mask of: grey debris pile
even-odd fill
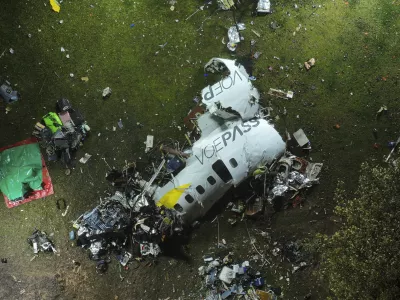
[[[323,165],[322,163],[312,163],[302,158],[294,156],[288,153],[279,160],[274,169],[276,174],[273,180],[273,183],[268,195],[268,200],[271,204],[276,197],[292,197],[302,189],[308,188],[319,183],[318,177]]]
[[[106,255],[111,250],[115,250],[120,251],[126,245],[128,233],[128,229],[131,225],[130,212],[123,200],[113,196],[90,211],[80,216],[73,226],[78,230],[77,234],[78,238],[77,245],[90,250],[91,255],[89,256],[94,260],[98,260],[102,255]]]
[[[251,267],[249,261],[241,262],[234,260],[232,251],[226,255],[214,259],[210,256],[203,257],[206,264],[198,268],[199,274],[204,279],[205,295],[205,299],[209,300],[220,299],[233,299],[236,297],[244,297],[244,299],[260,299],[263,295],[270,297],[264,299],[276,299],[281,293],[281,289],[266,284],[263,275]]]
[[[20,94],[16,91],[12,89],[11,84],[10,82],[6,81],[4,83],[0,85],[0,99],[4,99],[3,100],[6,104],[10,104],[15,102],[19,100],[20,96]]]
[[[28,243],[33,247],[34,254],[36,254],[41,251],[44,252],[57,252],[53,245],[52,241],[49,240],[46,233],[37,229],[36,229],[28,239]]]
[[[74,226],[77,230],[77,245],[90,251],[90,258],[97,261],[106,259],[109,255],[114,254],[122,266],[126,266],[132,258],[151,255],[157,257],[161,252],[160,244],[170,236],[180,234],[184,229],[180,218],[174,210],[159,207],[145,197],[143,191],[147,187],[141,186],[138,182],[138,174],[133,163],[121,171],[111,170],[105,178],[112,183],[117,190],[114,195],[108,197],[93,209],[83,214],[74,222]]]

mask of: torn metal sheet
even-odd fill
[[[280,185],[275,186],[271,191],[269,196],[271,200],[276,197],[281,196],[285,195],[284,194],[289,188],[288,186],[280,184]]]
[[[232,186],[236,186],[251,175],[259,166],[271,164],[274,160],[279,159],[285,150],[285,144],[276,130],[265,119],[254,119],[244,122],[239,120],[226,123],[206,136],[202,136],[192,147],[192,155],[187,159],[185,167],[163,187],[156,187],[153,198],[158,206],[163,206],[176,210],[182,217],[184,222],[189,224],[206,213]]]
[[[257,6],[257,12],[260,13],[270,13],[271,11],[271,5],[269,0],[259,0]]]
[[[57,252],[53,244],[48,238],[45,232],[36,229],[28,239],[29,244],[33,247],[34,254],[36,254],[40,251],[47,252]]]
[[[139,195],[137,195],[130,203],[131,208],[132,206],[133,211],[138,212],[140,211],[140,208],[144,207],[149,205],[149,203],[145,195],[143,193]]]
[[[228,267],[224,266],[222,269],[220,274],[219,275],[219,279],[224,282],[228,284],[230,284],[235,277],[236,274],[233,269],[232,269]]]
[[[249,79],[249,75],[243,66],[233,60],[218,58],[212,58],[205,66],[205,71],[213,73],[222,72],[225,74],[222,80],[212,85],[208,86],[202,90],[202,103],[205,104],[209,112],[224,119],[228,119],[240,117],[244,120],[248,120],[257,116],[260,108],[259,101],[260,95],[257,89],[254,87]]]
[[[275,169],[276,173],[277,173],[274,179],[274,183],[269,192],[267,200],[272,203],[272,202],[276,197],[285,196],[295,193],[304,188],[308,188],[315,184],[319,184],[319,179],[317,178],[322,168],[323,164],[321,163],[311,163],[304,159],[294,156],[287,152],[287,156],[281,158],[278,162]]]
[[[302,129],[299,129],[299,130],[293,133],[293,136],[299,145],[301,148],[309,143],[309,140]]]
[[[161,252],[161,250],[159,246],[156,244],[150,243],[146,244],[142,244],[140,245],[140,249],[141,255],[145,256],[149,255],[153,255],[154,257],[158,256]]]
[[[228,30],[228,35],[229,41],[227,42],[227,46],[230,51],[235,51],[237,47],[237,45],[242,39],[239,32],[240,31],[245,29],[245,27],[244,23],[238,23],[237,25],[231,26]]]
[[[309,180],[314,181],[318,181],[318,178],[317,178],[322,168],[323,164],[321,163],[308,163],[308,165],[306,169],[306,175]]]
[[[147,153],[149,150],[153,148],[154,140],[154,136],[150,135],[147,135],[146,142],[145,141],[146,147],[145,152]]]
[[[294,92],[292,91],[288,91],[286,92],[282,90],[270,88],[268,92],[268,96],[269,95],[285,99],[292,99],[294,95]]]

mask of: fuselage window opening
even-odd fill
[[[212,168],[217,175],[226,183],[233,179],[231,174],[226,166],[223,162],[222,160],[217,160],[212,166]]]
[[[216,182],[215,178],[213,176],[209,176],[207,179],[208,182],[212,185],[214,185]]]
[[[237,161],[233,158],[232,157],[229,161],[230,165],[234,168],[236,168],[238,165]]]
[[[183,209],[181,205],[177,203],[177,204],[174,205],[174,209],[179,212],[183,212]]]
[[[196,188],[197,192],[200,194],[204,194],[205,190],[201,185],[198,185]]]
[[[190,194],[188,194],[185,196],[185,200],[189,203],[193,203],[194,199]]]

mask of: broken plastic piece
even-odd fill
[[[125,267],[128,263],[130,260],[132,256],[132,254],[126,251],[124,251],[118,258],[121,264],[121,265]]]
[[[103,90],[102,95],[103,99],[104,99],[110,96],[112,92],[111,88],[109,87],[107,87]]]
[[[146,256],[151,254],[151,255],[155,256],[153,257],[159,256],[157,255],[161,253],[161,251],[160,247],[156,244],[150,243],[148,243],[144,244],[140,244],[140,249],[141,255]]]
[[[58,13],[60,12],[60,5],[58,1],[54,0],[50,0],[50,3],[51,7],[53,10],[54,11]]]
[[[312,68],[315,64],[315,60],[316,59],[312,58],[310,60],[304,63],[305,68],[308,70]]]
[[[269,0],[259,0],[257,6],[257,12],[260,13],[270,13],[271,11],[271,5]]]
[[[78,161],[84,164],[89,160],[92,155],[91,155],[87,153],[85,153],[84,157],[83,157]]]
[[[296,140],[300,147],[302,147],[309,143],[309,140],[302,129],[300,129],[294,133],[293,132],[293,136]]]
[[[262,52],[257,51],[257,52],[254,53],[253,56],[254,59],[258,59],[262,53]]]
[[[281,90],[270,88],[268,92],[268,96],[269,95],[277,97],[286,99],[290,99],[293,98],[294,93],[291,91],[286,92]]]
[[[121,130],[123,128],[123,124],[121,119],[120,118],[118,122],[118,126]]]
[[[152,147],[153,149],[154,138],[155,137],[151,135],[147,135],[146,143],[146,147],[145,152],[147,153]]]
[[[6,81],[0,86],[0,99],[3,99],[6,104],[10,104],[15,102],[19,100],[20,96],[20,94],[16,91],[12,89],[11,84],[10,82]]]
[[[224,282],[230,284],[233,280],[235,277],[235,272],[231,268],[224,266],[219,276],[219,279]]]

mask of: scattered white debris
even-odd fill
[[[300,147],[302,147],[308,144],[309,142],[309,140],[302,129],[300,129],[294,133],[293,132],[293,136],[296,140]]]
[[[11,54],[15,54],[13,53],[15,52],[13,48],[10,48],[9,51]]]
[[[106,87],[103,91],[102,94],[103,98],[105,98],[111,95],[112,91],[110,87]]]
[[[146,143],[145,141],[146,147],[145,152],[147,153],[152,147],[153,149],[154,140],[154,136],[150,135],[147,135]]]
[[[87,153],[85,153],[84,157],[83,157],[78,161],[84,164],[89,160],[92,155],[91,155]]]
[[[63,217],[65,217],[68,211],[69,207],[69,205],[67,205],[66,209],[62,214]]]
[[[61,52],[65,52],[66,51],[64,47],[61,47]]]

